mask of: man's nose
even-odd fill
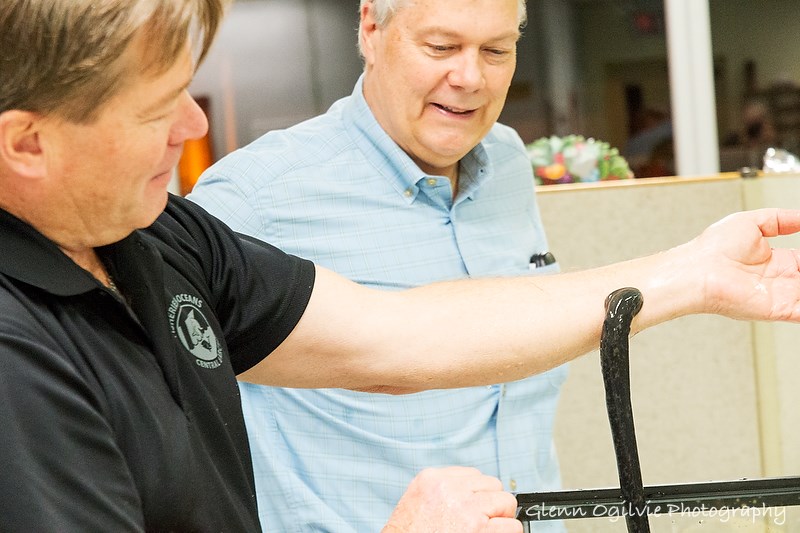
[[[170,138],[171,144],[178,144],[190,139],[195,139],[203,137],[208,132],[208,120],[201,108],[188,92],[184,91],[180,98],[181,99],[178,119],[173,127]]]
[[[484,64],[479,50],[474,50],[468,49],[461,52],[454,60],[453,68],[449,71],[448,80],[451,85],[464,89],[465,91],[472,92],[482,89],[486,84],[484,72]]]

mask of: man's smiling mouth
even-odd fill
[[[468,115],[474,112],[474,109],[462,110],[450,107],[440,104],[436,103],[432,103],[433,106],[448,113],[459,115]]]

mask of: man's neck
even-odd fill
[[[106,287],[113,288],[114,286],[110,276],[105,266],[94,248],[86,248],[78,250],[71,250],[58,246],[62,251],[79,266],[91,274]]]

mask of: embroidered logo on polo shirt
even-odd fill
[[[203,311],[204,303],[200,298],[186,294],[179,294],[173,298],[168,309],[169,320],[172,332],[180,341],[183,346],[196,358],[196,364],[204,368],[216,368],[221,365],[222,357],[222,348],[217,337]]]

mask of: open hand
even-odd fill
[[[800,211],[781,209],[761,209],[731,215],[710,226],[698,237],[685,245],[693,251],[695,264],[706,272],[703,290],[707,308],[705,312],[719,313],[733,318],[749,320],[777,320],[800,321],[800,251],[793,249],[773,249],[768,238],[800,232]]]

